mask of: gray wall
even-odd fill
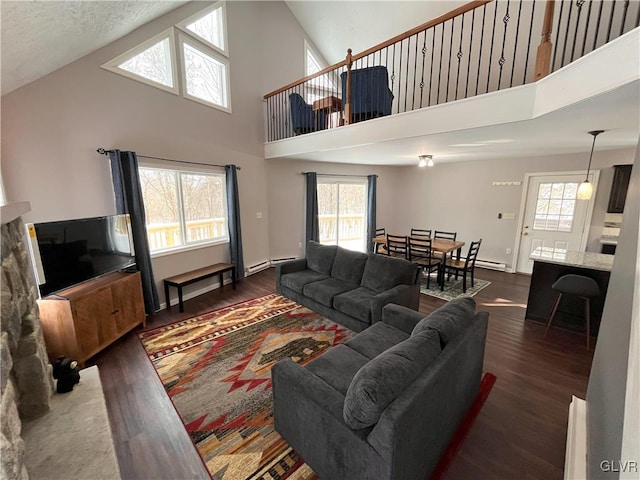
[[[639,251],[640,205],[640,149],[636,152],[631,182],[629,187],[620,238],[611,275],[589,381],[586,401],[587,405],[588,470],[589,478],[637,478],[640,465],[640,444],[638,438],[638,407],[640,403],[638,388],[640,373],[637,369],[637,358],[640,354],[638,331],[640,324],[638,309],[640,302],[640,256]],[[602,461],[616,462],[620,460],[636,461],[635,469],[625,475],[620,475],[621,466],[615,465],[618,472],[604,472],[600,465]],[[630,355],[636,359],[630,371]]]
[[[269,232],[267,215],[256,219],[256,212],[266,212],[268,200],[263,144],[263,94],[303,76],[305,34],[283,2],[228,2],[227,9],[231,83],[231,115],[104,70],[101,65],[208,5],[204,2],[192,2],[144,26],[125,37],[44,77],[2,97],[2,175],[7,197],[11,201],[30,200],[33,211],[25,217],[25,222],[39,222],[111,214],[115,210],[108,160],[94,151],[99,147],[133,150],[140,154],[215,164],[233,163],[240,166],[239,182],[245,265],[251,265],[269,258]],[[153,259],[154,273],[159,286],[162,278],[218,261],[228,261],[228,246],[224,244]]]
[[[410,167],[399,168],[398,203],[404,207],[397,212],[397,226],[402,232],[418,226],[434,229],[456,231],[463,240],[484,238],[479,258],[506,263],[508,267],[516,264],[513,254],[506,254],[507,247],[513,249],[517,234],[517,222],[520,206],[525,173],[571,171],[585,170],[588,156],[583,154],[511,159],[487,159],[479,161],[437,164],[433,167],[421,169]],[[598,240],[601,234],[613,177],[612,164],[632,164],[634,151],[629,149],[602,151],[595,151],[591,168],[601,170],[590,230],[587,250],[600,252]],[[493,181],[523,181],[521,186],[492,186]],[[498,212],[515,213],[516,218],[512,220],[497,219]]]
[[[303,255],[303,247],[299,247],[299,243],[304,242],[304,229],[305,207],[304,200],[305,184],[304,177],[301,172],[314,171],[320,174],[347,175],[365,176],[371,174],[377,174],[377,228],[384,227],[391,231],[395,228],[398,209],[397,197],[401,186],[398,182],[398,168],[389,167],[327,163],[275,159],[267,161],[267,175],[269,210],[269,239],[271,258],[277,259]]]

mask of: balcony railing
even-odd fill
[[[218,218],[206,219],[186,222],[186,226],[185,237],[186,243],[196,243],[218,238],[222,238],[228,235],[226,220],[223,216]],[[180,229],[180,224],[176,222],[153,224],[147,225],[147,234],[151,252],[168,249],[184,245]]]
[[[364,214],[342,215],[338,218],[333,214],[325,215],[318,215],[320,243],[327,244],[338,244],[346,248],[357,250],[361,250],[365,247],[366,229],[366,219]]]
[[[478,0],[469,3],[358,54],[352,54],[350,48],[344,60],[265,95],[267,120],[267,141],[275,141],[297,135],[358,122],[379,116],[401,113],[533,82],[562,67],[640,25],[640,2],[625,0],[560,1],[524,0]],[[387,84],[381,90],[370,83],[365,86],[355,73],[371,67],[385,67]],[[292,124],[291,97],[297,94],[308,104],[302,106],[304,113],[304,128]],[[389,108],[376,108],[384,104],[389,94],[392,99]],[[341,117],[340,121],[327,121],[331,115]],[[361,105],[369,101],[369,111]]]

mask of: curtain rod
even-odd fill
[[[226,165],[213,164],[197,162],[180,160],[171,159],[159,157],[150,156],[142,155],[137,154],[137,157],[141,158],[154,159],[171,162],[189,164],[209,166],[220,167],[225,167]],[[100,154],[107,155],[109,151],[103,148],[99,148],[95,151]],[[241,170],[241,167],[237,166],[237,170]]]
[[[317,176],[341,177],[351,177],[364,178],[368,176],[369,175],[360,175],[340,174],[323,174],[317,173]],[[301,175],[304,175],[308,173],[313,173],[311,172],[300,172]],[[378,174],[373,176],[378,177]]]

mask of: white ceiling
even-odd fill
[[[635,82],[624,89],[591,99],[533,120],[505,125],[418,137],[341,149],[340,162],[396,165],[414,163],[418,153],[432,153],[444,161],[504,157],[518,155],[539,155],[588,151],[590,144],[585,132],[595,128],[605,128],[608,132],[598,138],[598,148],[620,148],[637,145],[639,127],[639,85]],[[3,95],[82,57],[120,38],[144,24],[186,3],[182,0],[162,1],[113,1],[109,0],[51,1],[0,1],[0,21],[2,57],[1,84]],[[439,1],[295,1],[286,2],[328,64],[344,59],[348,47],[356,53],[449,11],[466,2],[461,0]],[[320,161],[336,161],[336,151],[313,152],[297,157]],[[475,145],[466,147],[454,146],[461,143]]]
[[[182,0],[162,1],[12,1],[0,0],[1,52],[2,56],[1,93],[3,95],[58,69],[124,36],[146,23],[186,3]]]

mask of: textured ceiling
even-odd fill
[[[2,61],[1,76],[1,90],[3,95],[82,57],[120,38],[146,23],[182,5],[184,1],[9,1],[1,0],[0,4],[1,56]]]

